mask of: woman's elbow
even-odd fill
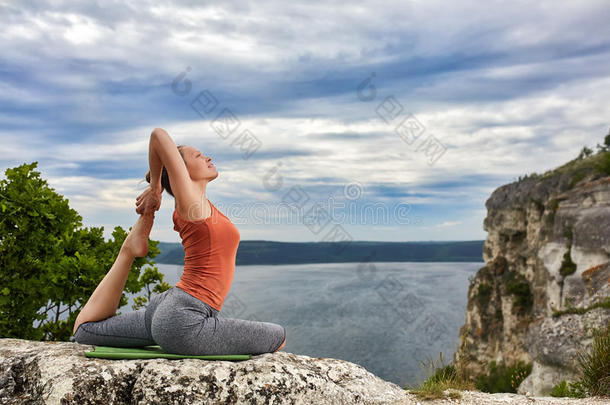
[[[154,129],[151,133],[151,137],[156,135],[164,133],[167,134],[167,133],[164,129],[160,128],[156,127],[158,128],[154,128]]]

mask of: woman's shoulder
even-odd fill
[[[175,215],[180,218],[189,222],[193,222],[202,221],[207,219],[211,217],[213,213],[213,206],[209,200],[205,199],[203,202],[195,201],[187,204],[186,207],[182,206],[176,202],[174,210]]]

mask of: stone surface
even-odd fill
[[[195,359],[178,359],[109,360],[85,357],[84,352],[93,350],[93,346],[69,342],[42,342],[5,338],[0,340],[0,403],[79,404],[91,403],[134,404],[243,403],[262,404],[283,403],[350,404],[355,403],[380,404],[394,402],[405,397],[405,391],[398,386],[375,376],[359,365],[338,359],[326,358],[313,358],[281,351],[252,356],[250,360],[237,362],[227,361],[210,361]]]
[[[492,394],[475,391],[459,391],[461,398],[455,399],[418,400],[411,395],[393,403],[393,405],[445,405],[449,404],[472,405],[534,405],[606,405],[610,404],[610,398],[596,397],[592,397],[579,399],[571,398],[558,398],[547,396],[537,396],[508,393],[500,393]],[[447,395],[452,390],[446,390]]]
[[[458,400],[419,400],[417,396],[375,376],[356,364],[338,359],[309,357],[280,351],[254,356],[249,360],[237,362],[190,359],[174,360],[167,359],[111,360],[85,357],[84,353],[94,347],[70,342],[42,342],[4,338],[0,342],[0,404],[248,404],[402,404],[406,405],[465,404],[569,404],[595,405],[607,404],[609,399],[596,398],[576,399],[528,396],[513,394],[490,394],[474,391],[460,391],[462,398]]]
[[[553,317],[554,311],[588,307],[610,297],[610,178],[600,173],[591,172],[574,182],[575,172],[571,170],[556,170],[550,175],[531,177],[499,187],[486,202],[487,214],[483,227],[488,233],[483,250],[485,265],[477,273],[469,286],[466,320],[460,331],[460,345],[454,356],[454,362],[461,361],[472,374],[485,373],[491,360],[513,364],[519,361],[533,364],[533,372],[518,388],[519,393],[529,392],[535,395],[549,395],[554,385],[563,381],[575,381],[578,374],[576,352],[590,350],[592,341],[591,328],[598,328],[610,322],[610,309],[596,308],[582,314],[566,314]],[[531,306],[524,305],[517,294],[512,293],[515,285],[530,293]],[[575,272],[561,275],[566,253],[575,266]]]

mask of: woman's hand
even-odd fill
[[[159,209],[161,205],[162,195],[163,189],[154,189],[149,186],[143,193],[136,198],[136,211],[139,215],[153,213]]]

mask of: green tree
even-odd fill
[[[82,217],[73,209],[69,207],[68,200],[51,188],[36,169],[38,162],[34,162],[5,170],[6,179],[0,182],[0,336],[36,340],[68,340],[78,313],[112,265],[128,232],[118,226],[114,228],[111,240],[105,241],[103,237],[103,227],[82,228]],[[156,267],[141,269],[146,265],[153,265],[154,261],[150,260],[159,254],[158,241],[149,241],[149,250],[146,257],[135,259],[125,286],[127,292],[135,294],[145,287],[149,297],[138,297],[134,309],[145,304],[150,298],[150,291],[161,292],[170,288]],[[128,300],[124,292],[118,307],[127,305]],[[58,319],[67,312],[67,319]]]
[[[606,136],[605,136],[603,145],[600,145],[598,142],[597,146],[598,152],[609,152],[610,150],[610,130]]]
[[[586,146],[584,146],[579,154],[577,158],[580,159],[582,159],[590,156],[593,154],[593,150],[591,149]]]

